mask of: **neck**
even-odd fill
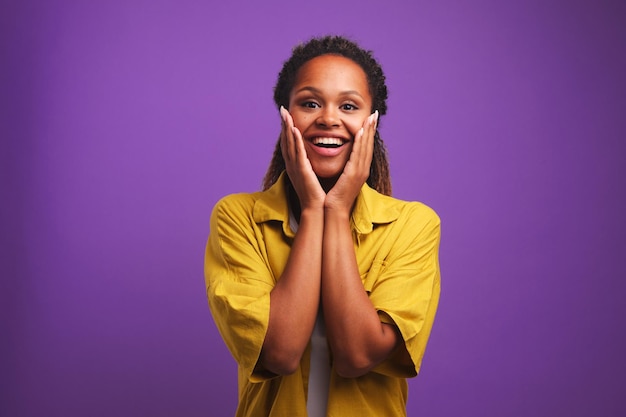
[[[300,221],[301,208],[299,199],[297,194],[290,181],[288,181],[287,196],[288,202],[293,212],[295,217],[298,222]],[[317,177],[320,184],[325,193],[328,193],[334,186],[339,178],[323,178]]]
[[[318,177],[318,180],[323,189],[325,193],[327,193],[333,188],[336,183],[338,179],[338,177],[334,178],[322,178]]]

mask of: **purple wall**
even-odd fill
[[[620,1],[481,1],[383,2],[363,1],[300,3],[270,0],[250,8],[231,2],[183,1],[110,1],[106,2],[7,0],[0,11],[1,69],[0,161],[2,225],[0,415],[13,417],[66,416],[232,416],[236,401],[236,368],[210,318],[203,287],[202,262],[212,205],[224,194],[258,189],[278,133],[279,119],[271,99],[276,74],[295,42],[329,32],[349,35],[377,54],[387,72],[390,90],[389,115],[382,120],[382,134],[390,149],[395,196],[430,204],[442,216],[442,301],[420,378],[411,381],[410,416],[625,416],[622,396],[626,372],[624,327],[626,280],[626,163],[626,5]]]

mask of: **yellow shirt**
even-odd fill
[[[406,415],[407,383],[405,378],[417,375],[433,323],[440,293],[440,274],[438,260],[440,221],[434,211],[421,203],[406,202],[382,195],[364,184],[357,199],[351,220],[356,258],[365,290],[383,322],[396,324],[405,344],[368,374],[357,378],[343,378],[333,371],[331,375],[327,413],[328,417],[386,417]],[[219,201],[213,210],[205,260],[205,277],[208,300],[213,317],[223,339],[238,364],[239,400],[236,417],[305,417],[310,347],[305,351],[298,370],[291,375],[277,376],[266,371],[257,363],[268,325],[270,302],[270,292],[283,272],[295,234],[289,226],[289,216],[284,172],[275,185],[263,192],[230,195]]]

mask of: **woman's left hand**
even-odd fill
[[[362,127],[355,136],[352,151],[349,159],[346,164],[342,173],[334,186],[328,193],[325,200],[324,208],[343,210],[348,214],[350,213],[355,200],[359,193],[361,188],[369,176],[373,153],[374,141],[378,118],[378,110],[366,119]]]

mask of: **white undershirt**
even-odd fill
[[[326,417],[326,412],[330,379],[330,360],[323,315],[321,309],[318,312],[317,318],[311,338],[311,348],[307,408],[308,417]]]
[[[324,319],[322,310],[320,305],[311,338],[310,367],[308,387],[307,412],[308,417],[326,417],[326,411],[328,399],[328,393],[330,381],[330,359],[327,341]],[[291,210],[289,211],[290,220],[290,228],[296,233],[298,229],[298,224]]]

